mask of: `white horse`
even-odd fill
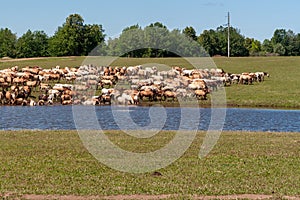
[[[128,103],[133,104],[134,104],[134,100],[133,99],[130,95],[124,93],[120,96],[117,96],[115,101],[116,101],[117,104],[126,105],[128,105]]]
[[[29,105],[32,106],[36,106],[37,105],[36,102],[31,99],[30,100]]]

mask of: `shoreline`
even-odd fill
[[[30,133],[47,133],[52,132],[54,133],[59,132],[63,132],[69,134],[74,134],[74,132],[77,136],[79,134],[77,129],[59,129],[55,130],[51,129],[47,129],[43,130],[44,129],[22,129],[8,130],[4,130],[0,129],[0,134],[13,133],[19,133],[23,132]],[[280,131],[282,132],[270,131],[264,131],[236,130],[222,130],[221,132],[222,136],[224,133],[225,135],[229,134],[235,134],[237,135],[241,133],[246,134],[272,134],[276,135],[285,134],[296,134],[296,135],[300,133],[300,131],[296,132]],[[103,131],[104,134],[117,134],[124,133],[123,130],[82,130],[92,132],[97,131]],[[171,133],[175,133],[179,131],[187,133],[194,133],[194,131],[190,130],[161,130],[161,131],[157,133],[161,134],[165,132],[167,134]],[[196,130],[197,134],[203,134],[207,132],[209,130]],[[130,130],[133,131],[142,131],[140,130]]]
[[[214,105],[213,109],[214,108],[238,108],[244,109],[242,108],[249,109],[266,109],[283,110],[300,110],[300,107],[298,106],[293,107],[277,106],[258,105],[258,106],[249,105],[231,104],[226,104],[226,106],[225,107],[222,105]],[[164,103],[159,105],[163,105],[165,107],[181,107],[178,105],[180,104],[176,102],[174,103]],[[212,104],[199,104],[199,108],[212,108]],[[154,103],[144,102],[146,103],[142,103],[142,105],[137,105],[147,107],[155,105]],[[182,104],[182,107],[188,107],[192,105],[186,104]]]
[[[230,104],[226,104],[226,106],[222,105],[215,105],[212,107],[212,104],[198,104],[198,108],[223,108],[250,109],[260,109],[281,110],[300,110],[300,107],[298,106],[293,107],[277,106],[260,105],[256,106],[250,105]],[[149,102],[143,102],[138,105],[126,105],[129,107],[150,107],[156,105],[160,105],[164,107],[170,108],[172,107],[176,108],[179,107],[188,108],[193,107],[196,105],[188,104],[181,104],[177,102],[169,102],[165,103],[153,102],[155,103]],[[93,106],[97,107],[106,106],[127,106],[125,105],[118,105],[114,104],[108,105],[109,104],[103,105],[80,105],[82,104],[77,105],[73,104],[74,105],[63,105],[57,102],[50,105],[43,105],[43,107],[60,106]],[[2,107],[24,107],[21,105],[0,105],[0,109]],[[41,107],[39,106],[23,106],[26,107]]]

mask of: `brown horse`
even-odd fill
[[[239,84],[247,84],[249,85],[253,83],[254,78],[252,74],[248,73],[242,73],[242,75],[241,75],[239,80]]]
[[[150,90],[143,90],[138,93],[139,94],[139,98],[143,101],[144,97],[148,97],[149,101],[153,101],[154,99],[154,92]]]
[[[65,94],[61,96],[61,103],[65,102],[63,101],[68,101],[72,100],[72,97],[69,95]]]
[[[35,92],[36,91],[36,87],[40,85],[40,82],[38,81],[27,81],[26,84],[26,86],[34,88]]]
[[[49,76],[49,80],[60,82],[61,76],[60,74],[53,73],[49,73],[48,76]]]
[[[62,100],[62,105],[68,105],[72,104],[72,100],[64,100],[63,102]]]
[[[23,89],[23,91],[25,95],[25,99],[27,99],[31,94],[31,88],[28,86],[24,86]]]
[[[168,90],[163,93],[164,100],[170,99],[171,98],[173,102],[177,97],[177,94],[175,92]]]
[[[18,98],[14,100],[12,104],[15,105],[19,105],[26,106],[28,104],[27,100],[26,100],[22,98]]]
[[[100,96],[100,103],[107,104],[105,103],[111,104],[111,96],[108,94],[104,94]]]
[[[6,91],[5,96],[5,102],[3,103],[8,104],[12,104],[13,103],[15,98],[15,94],[10,91]]]
[[[14,78],[12,82],[17,85],[24,85],[24,84],[26,81],[27,80],[21,77],[22,78],[18,77],[15,77],[17,78]]]
[[[198,98],[196,99],[203,100],[207,100],[207,98],[208,90],[206,89],[202,90],[195,90],[195,92],[194,92],[196,97]]]

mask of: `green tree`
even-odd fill
[[[230,30],[230,55],[233,56],[248,56],[249,54],[249,50],[244,46],[245,42],[245,38],[242,34],[241,36],[240,30],[239,30],[236,28],[231,27]],[[226,28],[219,30],[224,34],[222,35],[226,35],[228,31],[228,28]]]
[[[226,56],[227,54],[227,37],[228,29],[229,28],[220,26],[215,30],[208,30],[210,31],[205,30],[199,37],[198,40],[200,43],[211,56],[218,55]],[[239,30],[235,28],[230,28],[230,55],[233,56],[248,56],[249,52],[245,46],[245,36],[241,35]]]
[[[52,56],[75,56],[86,55],[99,44],[104,41],[105,34],[103,34],[104,30],[103,30],[101,25],[84,25],[84,21],[82,17],[78,14],[71,14],[66,20],[62,27],[59,27],[54,36],[50,38],[49,45],[49,50]]]
[[[297,39],[296,35],[290,30],[280,29],[276,29],[271,40],[273,47],[274,52],[279,54],[280,55],[291,56],[300,54],[299,53],[299,49],[296,48]],[[275,52],[275,50],[276,48],[276,51],[280,51],[279,52]],[[283,54],[281,53],[284,52]]]
[[[280,43],[284,43],[286,39],[286,34],[287,36],[286,32],[287,33],[285,29],[276,29],[274,32],[272,39],[271,37],[271,42],[274,44]]]
[[[156,23],[152,23],[148,26],[150,27],[154,27],[166,29],[168,28],[160,22],[154,22]]]
[[[117,47],[120,51],[119,55],[121,55],[127,57],[143,57],[143,53],[145,50],[146,49],[142,49],[145,47],[144,42],[144,34],[142,29],[140,28],[132,28],[124,31],[122,33],[118,40],[118,47]]]
[[[273,45],[271,41],[267,39],[266,38],[263,42],[262,47],[262,51],[268,54],[269,53],[273,53]]]
[[[170,42],[166,38],[169,32],[166,26],[159,22],[155,22],[157,23],[152,23],[148,26],[143,29],[138,25],[129,26],[123,29],[122,33],[119,38],[115,38],[114,40],[108,40],[108,46],[109,52],[114,54],[121,55],[125,57],[163,57],[166,53],[164,49],[166,46],[166,42]]]
[[[295,37],[295,43],[294,41],[295,49],[294,47],[295,55],[298,56],[300,55],[300,33],[298,33]]]
[[[134,25],[127,27],[126,28],[121,31],[124,32],[137,29],[141,29],[141,27],[137,24],[135,25]]]
[[[52,38],[50,38],[49,44],[49,48],[51,55],[56,56],[77,56],[82,54],[83,52],[83,47],[84,39],[83,41],[84,29],[83,22],[84,22],[83,18],[80,15],[76,14],[71,14],[66,20],[66,21],[61,28],[60,26]]]
[[[110,56],[120,56],[121,52],[120,48],[119,50],[119,45],[118,38],[113,38],[115,39],[109,38],[107,42],[107,49],[106,54]]]
[[[48,56],[48,36],[42,31],[38,31],[32,32],[29,30],[19,38],[16,45],[17,57],[39,57]]]
[[[100,51],[101,48],[102,50],[106,48],[105,44],[104,43],[104,39],[105,35],[103,34],[104,30],[103,31],[102,25],[95,25],[97,24],[90,25],[90,24],[84,26],[84,38],[83,53],[84,55],[88,55],[94,48],[98,46]],[[105,52],[103,51],[102,51],[103,53]]]
[[[286,54],[284,55],[290,56],[294,56],[299,55],[299,48],[297,46],[297,37],[292,30],[288,30],[286,36],[286,44],[285,48],[286,50]]]
[[[203,48],[208,52],[208,54],[212,56],[217,55],[223,55],[227,52],[223,52],[224,46],[220,40],[225,40],[225,37],[220,37],[218,33],[214,30],[210,29],[211,30],[204,30],[202,34],[198,37],[198,41]]]
[[[16,34],[12,33],[12,31],[7,28],[3,29],[1,27],[0,32],[0,58],[3,57],[10,57],[14,58],[16,55],[15,47],[17,39],[17,38]]]
[[[186,27],[182,32],[186,37],[190,38],[195,41],[197,41],[197,38],[195,29],[193,27],[189,26],[190,27]]]
[[[245,41],[245,48],[248,50],[249,54],[249,55],[254,56],[258,56],[261,51],[261,45],[260,41],[256,40],[253,38],[246,38]]]
[[[147,49],[147,51],[146,51],[148,55],[145,55],[145,57],[165,57],[167,53],[166,47],[167,49],[171,41],[169,39],[169,31],[166,26],[159,22],[157,22],[155,23],[150,25],[144,28],[144,38],[145,42],[144,46],[149,47],[155,47],[151,49]]]
[[[274,45],[274,47],[273,52],[281,56],[285,55],[286,51],[284,47],[281,43],[278,43]]]
[[[130,26],[124,29],[121,34],[118,38],[108,40],[108,54],[111,55],[129,57],[166,57],[189,56],[199,56],[206,55],[204,49],[200,48],[200,46],[197,42],[192,40],[189,38],[179,30],[177,29],[170,31],[161,22],[157,22],[143,28],[137,25]]]

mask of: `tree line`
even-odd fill
[[[165,57],[188,56],[227,56],[227,36],[228,28],[221,26],[215,29],[205,30],[198,36],[193,27],[188,26],[182,30],[177,29],[169,30],[166,26],[159,22],[153,23],[143,28],[139,25],[135,25],[124,28],[119,37],[113,39],[109,37],[106,41],[103,26],[99,24],[85,24],[83,18],[78,14],[71,14],[66,19],[64,24],[58,27],[54,35],[50,37],[43,31],[33,31],[29,30],[20,37],[7,28],[0,28],[0,58],[4,57],[19,58],[56,56],[75,56],[98,55],[107,55],[133,57]],[[296,34],[292,30],[278,29],[275,30],[271,39],[266,39],[262,42],[242,35],[239,29],[230,26],[230,56],[266,56],[270,55],[287,56],[300,56],[300,33]]]

